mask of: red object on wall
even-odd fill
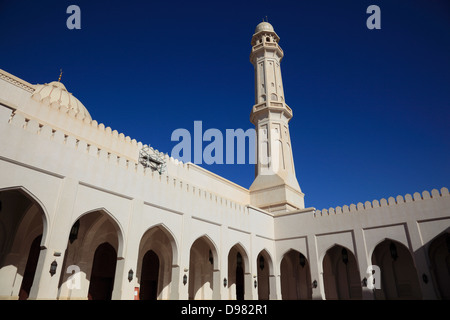
[[[140,300],[139,295],[139,287],[135,287],[134,292],[134,300]]]

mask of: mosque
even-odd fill
[[[93,119],[84,105],[59,81],[42,84],[32,84],[0,69],[0,299],[121,300],[177,300],[200,299],[230,300],[367,299],[450,299],[450,196],[447,187],[321,210],[305,206],[304,195],[296,178],[289,126],[294,111],[286,104],[280,64],[284,54],[279,44],[279,37],[269,22],[259,23],[252,37],[250,59],[255,71],[255,102],[249,115],[256,130],[256,150],[255,179],[249,190],[190,162],[184,163],[149,147]]]

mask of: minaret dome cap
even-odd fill
[[[274,28],[273,27],[270,23],[263,21],[257,25],[255,30],[255,34],[259,32],[264,31],[274,32]]]

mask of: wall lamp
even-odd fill
[[[314,280],[312,283],[312,287],[315,288],[317,288],[318,284],[317,285],[317,280]]]
[[[183,277],[183,284],[186,285],[187,283],[187,277],[186,273]]]
[[[367,279],[365,276],[362,281],[362,287],[367,287]]]
[[[223,286],[226,287],[227,285],[227,278],[224,278],[223,281]]]
[[[50,271],[49,271],[52,277],[56,272],[57,268],[57,263],[55,259],[51,264],[50,269]]]
[[[128,278],[129,282],[131,282],[133,278],[134,273],[132,269],[130,269],[128,273]]]

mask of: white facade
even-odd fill
[[[167,168],[162,175],[140,164],[138,159],[142,144],[92,119],[84,105],[69,93],[62,83],[56,81],[46,85],[33,85],[0,69],[0,299],[134,299],[137,288],[141,299],[398,299],[450,299],[450,196],[447,188],[321,210],[305,208],[302,193],[295,174],[288,123],[293,111],[285,104],[280,65],[283,54],[272,26],[264,21],[253,35],[251,60],[255,67],[255,105],[250,113],[257,130],[258,161],[255,182],[249,190],[191,163],[182,163],[164,154]],[[283,165],[272,175],[266,174],[273,158]],[[379,268],[372,277],[367,271],[371,264]],[[371,289],[373,278],[377,288]]]

